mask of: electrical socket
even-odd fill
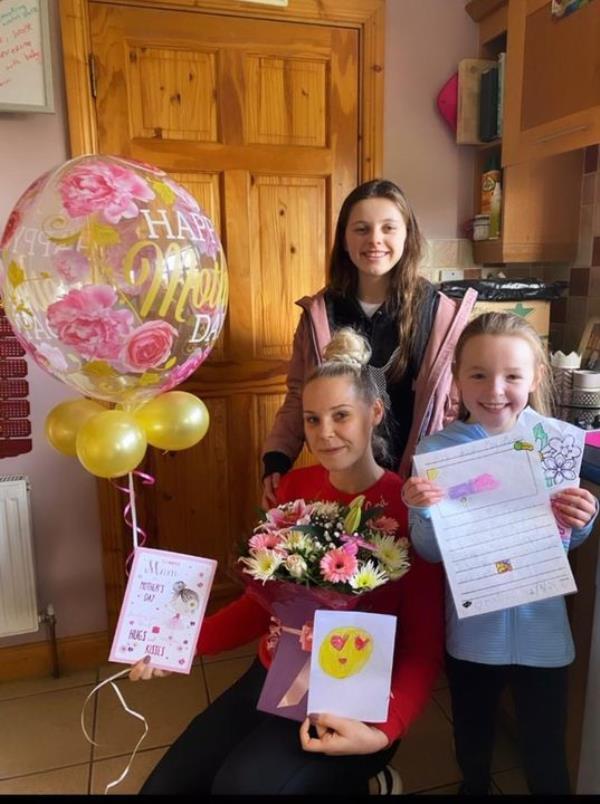
[[[452,281],[456,281],[464,279],[464,272],[461,270],[449,270],[443,269],[439,271],[439,282]]]

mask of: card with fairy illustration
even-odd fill
[[[390,615],[351,611],[336,611],[320,610],[315,612],[307,709],[308,713],[327,713],[374,723],[387,721],[388,714],[397,617]]]
[[[197,642],[216,568],[217,562],[211,559],[161,550],[138,547],[135,552],[123,602],[108,661],[134,663],[148,655],[153,667],[185,674],[190,672]]]

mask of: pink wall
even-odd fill
[[[472,175],[471,155],[459,151],[433,105],[438,89],[455,68],[459,59],[476,54],[476,29],[464,11],[463,0],[388,0],[385,114],[385,175],[405,188],[429,238],[456,238],[458,222],[470,214]],[[0,462],[0,474],[23,473],[31,478],[38,586],[40,607],[52,601],[57,612],[59,637],[100,631],[106,627],[105,604],[95,480],[73,459],[62,456],[49,446],[43,432],[44,417],[55,404],[77,394],[31,364],[29,368],[34,448],[30,454]],[[39,174],[69,157],[56,0],[50,0],[53,31],[56,114],[0,114],[0,227],[20,194]],[[0,645],[41,640],[46,634],[42,631],[24,637],[0,640]]]
[[[51,602],[56,610],[58,635],[63,636],[96,632],[106,629],[105,603],[95,479],[84,470],[76,459],[63,456],[50,447],[44,436],[44,420],[49,410],[64,399],[78,396],[77,392],[55,380],[29,361],[30,400],[32,409],[33,451],[20,457],[0,460],[0,474],[26,474],[30,477],[38,589],[38,602],[41,609]],[[68,140],[56,0],[50,0],[52,20],[53,64],[56,114],[13,114],[0,112],[0,229],[4,224],[10,211],[19,196],[38,175],[68,158]],[[45,639],[45,629],[36,633],[0,640],[0,646]]]
[[[473,214],[473,147],[457,146],[452,133],[435,107],[435,99],[444,82],[456,71],[460,59],[478,56],[478,32],[475,24],[464,10],[464,0],[386,0],[385,118],[384,125],[384,176],[399,184],[405,192],[428,239],[450,239],[464,236],[460,231],[460,225]]]

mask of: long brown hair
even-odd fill
[[[551,415],[553,398],[552,374],[547,350],[533,327],[524,319],[511,313],[484,313],[473,319],[462,332],[457,342],[454,358],[453,372],[456,378],[465,344],[472,338],[481,335],[520,337],[529,344],[534,355],[536,367],[540,374],[539,381],[535,389],[529,395],[529,405],[540,414],[546,416]],[[469,415],[461,401],[459,415],[459,419],[466,419]]]
[[[346,229],[352,208],[358,202],[373,198],[383,198],[392,201],[397,207],[405,223],[407,232],[403,255],[391,270],[388,296],[397,320],[399,348],[390,371],[390,379],[399,381],[405,372],[416,336],[419,308],[427,283],[425,279],[417,274],[423,250],[423,238],[414,214],[402,190],[390,180],[376,179],[359,185],[348,195],[343,203],[338,217],[329,267],[329,287],[343,296],[358,296],[358,270],[351,260],[346,250],[345,241]]]

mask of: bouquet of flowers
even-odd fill
[[[263,582],[279,580],[336,590],[345,594],[358,594],[374,589],[390,580],[401,577],[409,568],[408,551],[408,539],[395,539],[398,521],[382,514],[382,507],[365,507],[365,497],[360,495],[346,505],[335,502],[318,502],[306,503],[302,498],[267,511],[264,519],[256,528],[248,543],[248,556],[243,556],[238,560],[245,566],[243,571],[255,579]]]
[[[410,568],[408,538],[395,538],[400,523],[384,514],[384,507],[370,505],[361,494],[346,505],[336,502],[307,502],[301,498],[268,510],[254,531],[238,561],[242,565],[248,592],[271,613],[272,626],[268,642],[273,658],[258,704],[259,709],[297,720],[305,718],[310,660],[312,622],[316,609],[382,611],[381,591],[387,583],[399,580]]]

